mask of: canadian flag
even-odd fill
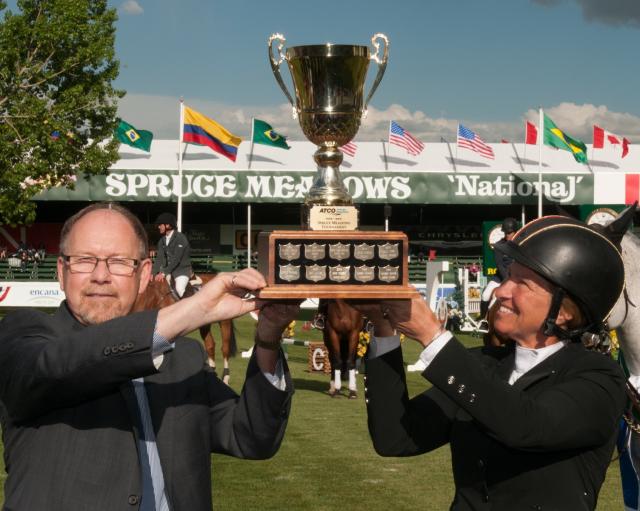
[[[536,145],[537,143],[537,128],[533,123],[526,121],[525,128],[525,144]]]
[[[613,148],[617,148],[621,147],[622,151],[622,159],[629,153],[629,141],[625,138],[605,130],[595,125],[593,127],[593,149]]]

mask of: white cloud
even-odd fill
[[[636,27],[640,27],[640,2],[636,0],[572,0],[581,7],[583,16],[587,21],[598,22],[612,26],[625,25]],[[563,0],[532,0],[533,2],[543,6],[552,7],[560,4]]]
[[[640,141],[640,117],[627,113],[613,112],[603,105],[598,106],[590,104],[578,105],[574,103],[560,103],[559,105],[545,109],[545,113],[551,118],[558,127],[572,136],[591,143],[594,123],[610,131],[626,137],[633,141]],[[528,110],[524,117],[531,122],[538,123],[538,110]]]
[[[524,140],[524,119],[538,123],[538,110],[529,110],[511,122],[479,122],[462,119],[452,119],[441,117],[430,117],[420,110],[412,111],[399,104],[392,104],[385,111],[371,107],[363,122],[355,141],[375,141],[387,138],[389,121],[393,119],[424,142],[439,142],[442,136],[449,141],[455,141],[458,122],[474,130],[487,142],[498,142],[502,139],[518,142]],[[297,120],[293,120],[291,107],[287,104],[275,106],[238,106],[203,100],[189,100],[189,106],[214,119],[235,134],[246,138],[250,137],[252,117],[259,118],[273,125],[276,130],[293,140],[304,140]],[[610,131],[626,136],[630,140],[640,142],[640,117],[626,113],[612,112],[606,106],[578,105],[571,103],[562,103],[544,110],[558,126],[571,135],[590,143],[593,124],[597,124]],[[151,130],[158,139],[177,139],[179,131],[179,103],[176,97],[128,94],[119,102],[119,116],[140,129]]]
[[[125,0],[121,5],[120,10],[125,13],[131,15],[137,15],[141,14],[145,11],[136,0]]]

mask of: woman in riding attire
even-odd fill
[[[456,490],[451,510],[593,510],[611,458],[619,420],[625,404],[624,376],[611,358],[586,349],[581,341],[584,335],[601,335],[607,318],[624,287],[624,269],[619,251],[609,240],[579,221],[560,217],[543,217],[524,226],[504,248],[512,260],[509,276],[495,292],[499,303],[493,328],[513,341],[508,349],[488,347],[468,350],[448,332],[441,330],[440,324],[421,299],[386,301],[376,306],[355,304],[376,326],[366,362],[366,388],[369,431],[376,451],[383,456],[412,456],[450,444]],[[425,348],[420,357],[427,366],[423,375],[434,387],[413,398],[408,398],[400,346],[393,329],[419,341]]]

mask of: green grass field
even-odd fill
[[[362,376],[357,377],[360,395],[356,401],[343,397],[332,398],[327,395],[328,377],[307,372],[307,348],[288,345],[289,364],[296,391],[293,399],[292,412],[284,441],[279,452],[272,460],[248,462],[214,454],[212,475],[214,506],[222,510],[244,510],[254,508],[265,510],[311,510],[315,511],[352,510],[422,509],[429,511],[447,510],[454,494],[448,447],[413,458],[382,458],[376,455],[370,443],[366,423],[366,413],[362,391]],[[618,468],[618,463],[613,461],[600,495],[598,511],[617,511],[623,508]],[[244,349],[251,347],[254,323],[249,317],[237,321],[239,348]],[[239,356],[231,361],[231,386],[239,391],[242,385],[247,361]],[[424,391],[428,384],[418,373],[408,373],[408,379],[411,395]],[[414,341],[406,341],[404,350],[406,363],[416,362],[420,347]],[[303,332],[298,321],[295,338],[320,340],[319,331]],[[480,342],[476,338],[461,336],[462,340],[470,346]],[[0,468],[0,482],[5,481],[4,464]],[[0,502],[4,502],[4,493],[0,488]]]

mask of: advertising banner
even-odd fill
[[[522,204],[538,204],[538,175],[531,173],[498,173],[412,172],[390,171],[386,172],[343,172],[343,182],[356,203],[469,204],[494,204],[499,205]],[[301,203],[312,183],[314,173],[302,171],[219,171],[185,171],[182,180],[183,200],[189,202]],[[77,179],[74,191],[63,188],[51,189],[37,196],[36,200],[106,201],[104,200],[167,202],[176,201],[179,189],[178,173],[169,171],[112,171],[108,175]],[[590,175],[549,173],[543,175],[542,188],[545,203],[573,205],[594,203],[594,176]]]
[[[58,307],[65,297],[64,293],[60,288],[58,282],[15,282],[0,281],[0,307]]]

